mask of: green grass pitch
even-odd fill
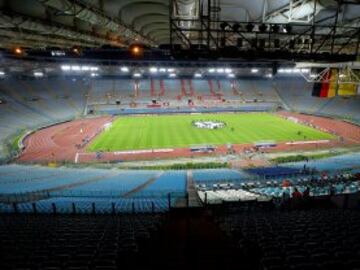
[[[86,150],[91,151],[97,151],[101,150],[106,151],[129,150],[171,148],[187,147],[193,145],[200,145],[207,144],[220,145],[229,143],[236,144],[250,143],[267,140],[272,140],[277,142],[310,140],[333,139],[334,136],[306,126],[298,124],[269,113],[223,113],[221,114],[195,114],[173,115],[133,116],[120,116],[113,123],[111,128],[103,132],[93,140]],[[216,120],[226,122],[226,127],[217,130],[201,129],[192,126],[192,120]]]

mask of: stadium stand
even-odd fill
[[[273,178],[280,177],[297,175],[298,174],[302,174],[302,169],[304,168],[295,169],[293,168],[289,168],[285,166],[276,166],[276,167],[256,168],[252,169],[248,169],[247,172],[251,173],[263,178]]]
[[[86,213],[137,212],[149,212],[168,211],[170,207],[174,207],[179,199],[184,199],[186,195],[186,171],[135,171],[92,169],[48,168],[39,166],[7,165],[0,167],[0,186],[1,212],[33,212],[35,207],[37,212],[50,213],[56,211],[62,213]],[[265,168],[252,169],[247,171],[223,169],[216,169],[194,170],[192,176],[200,198],[204,203],[218,203],[224,201],[241,201],[264,199],[268,197],[281,198],[284,193],[288,193],[290,198],[295,187],[302,193],[308,186],[310,190],[310,196],[320,196],[332,194],[348,194],[358,192],[360,188],[355,168],[354,173],[342,173],[343,170],[348,170],[352,166],[356,156],[347,154],[342,156],[329,158],[318,162],[325,164],[332,164],[337,163],[337,167],[319,167],[315,175],[313,170],[303,171],[301,175],[298,168],[302,169],[302,162],[287,164],[283,167]],[[283,187],[283,179],[288,180],[290,185]],[[270,174],[271,180],[263,177]],[[343,160],[343,164],[334,160]],[[260,173],[261,177],[253,176]],[[17,203],[16,207],[13,203]]]
[[[299,192],[304,193],[305,189],[309,187],[309,196],[319,196],[341,194],[345,194],[356,193],[360,191],[359,183],[358,178],[354,175],[344,173],[346,174],[341,174],[318,176],[312,176],[301,178],[292,178],[290,181],[290,186],[284,187],[282,182],[274,182],[268,183],[262,187],[259,187],[250,189],[252,192],[268,196],[280,198],[286,193],[292,198],[295,187]]]
[[[114,269],[121,268],[129,269],[130,265],[138,264],[133,259],[141,252],[140,245],[145,245],[150,241],[150,237],[158,230],[164,219],[159,215],[127,216],[117,216],[110,219],[106,216],[84,216],[80,217],[68,216],[57,217],[52,216],[30,217],[21,216],[15,217],[2,217],[0,225],[0,233],[4,245],[1,245],[1,251],[4,256],[0,264],[2,269],[31,269],[35,268],[48,269],[82,269],[86,266],[96,265],[98,269]],[[16,241],[17,245],[12,244]]]
[[[79,183],[83,183],[91,180],[104,178],[111,173],[101,170],[90,169],[86,170],[67,169],[57,168],[53,169],[41,167],[37,167],[17,165],[9,165],[7,166],[0,166],[0,173],[1,177],[0,184],[0,189],[2,194],[10,194],[34,192],[50,190],[58,188],[70,186]]]
[[[175,194],[178,196],[184,197],[186,192],[186,173],[183,171],[168,171],[163,173],[162,173],[151,183],[138,192],[134,193],[133,197],[145,197],[150,195],[158,197],[166,197],[170,193]]]
[[[170,201],[166,198],[148,197],[143,196],[139,198],[125,198],[105,197],[90,195],[88,197],[80,196],[75,196],[65,197],[57,196],[53,198],[45,199],[30,203],[29,202],[19,203],[15,205],[5,204],[1,203],[0,208],[2,213],[26,213],[31,214],[35,213],[44,214],[115,214],[128,213],[132,214],[139,213],[156,213],[169,211],[170,207],[175,205],[176,201],[173,197]]]
[[[313,84],[307,82],[302,78],[290,77],[292,78],[284,78],[276,79],[274,83],[274,87],[284,103],[293,111],[337,117],[352,120],[358,123],[360,114],[359,109],[359,97],[355,96],[350,98],[345,96],[339,96],[329,99],[312,96],[312,92]]]
[[[0,81],[0,96],[8,101],[0,106],[1,120],[2,124],[0,136],[0,140],[2,144],[6,143],[10,138],[20,134],[24,131],[28,131],[60,122],[73,119],[82,115],[84,111],[86,87],[81,81],[72,81],[68,79],[53,79],[48,81],[44,80],[39,81],[35,80],[10,80]],[[4,158],[5,153],[1,151],[0,158]],[[10,125],[4,123],[12,123]]]
[[[11,212],[15,210],[11,203],[17,203],[17,212],[32,213],[35,206],[38,213],[51,213],[55,211],[59,213],[110,213],[114,212],[119,213],[127,212],[134,213],[168,211],[170,206],[175,206],[177,200],[185,197],[185,172],[175,172],[148,171],[144,170],[138,171],[124,171],[96,169],[80,169],[58,168],[53,169],[39,166],[9,165],[0,167],[0,198],[2,203],[0,207],[2,212]]]
[[[123,171],[111,173],[112,175],[109,177],[104,177],[99,181],[92,182],[88,183],[61,191],[59,193],[55,192],[53,196],[87,196],[91,197],[91,194],[96,197],[97,196],[107,196],[112,197],[121,196],[126,193],[132,190],[148,181],[152,178],[156,176],[156,172],[143,170],[145,171]]]
[[[305,166],[310,169],[312,168],[316,168],[316,170],[321,171],[330,171],[339,170],[354,169],[358,169],[357,161],[360,157],[359,153],[351,153],[349,154],[345,154],[318,160],[310,160],[306,162],[301,162],[287,163],[283,164],[283,166],[300,170],[304,168],[304,166]]]
[[[358,255],[359,247],[356,243],[359,233],[357,226],[360,217],[358,211],[352,210],[320,209],[310,211],[296,210],[286,212],[264,210],[253,208],[252,212],[246,211],[224,215],[217,218],[221,228],[238,243],[241,250],[240,257],[245,268],[274,269],[356,269],[359,265]]]
[[[250,176],[246,173],[242,171],[237,170],[221,169],[209,169],[205,170],[194,170],[193,172],[193,176],[195,183],[202,184],[206,184],[207,182],[211,183],[212,182],[222,181],[227,182],[227,181],[237,183],[235,182],[240,182],[245,180],[246,179],[250,178]]]

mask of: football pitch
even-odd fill
[[[274,141],[278,142],[329,139],[334,139],[333,135],[312,128],[304,125],[298,124],[269,113],[220,113],[218,114],[195,114],[173,115],[131,116],[119,116],[113,123],[110,129],[104,131],[91,142],[87,149],[89,151],[112,151],[167,148],[177,148],[208,144],[215,145],[252,143],[263,141]],[[217,129],[209,129],[194,127],[193,121],[218,121],[225,123],[225,127]]]

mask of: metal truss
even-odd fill
[[[334,80],[334,77],[327,76],[332,69],[337,69],[336,77],[335,79],[337,84],[353,84],[360,85],[360,63],[348,62],[350,63],[342,63],[338,65],[334,64],[328,64],[317,65],[315,64],[311,65],[301,64],[296,66],[303,68],[299,68],[301,76],[308,82],[313,83],[324,83],[322,82],[328,83]],[[300,71],[305,67],[312,68],[312,72],[304,72]]]
[[[317,5],[314,5],[313,13],[308,15],[304,20],[296,19],[292,14],[294,8],[305,4],[309,5],[309,1],[304,0],[290,1],[291,5],[287,8],[277,12],[289,15],[284,23],[272,22],[266,14],[261,19],[254,21],[229,21],[219,18],[220,7],[217,0],[198,1],[199,7],[199,14],[193,17],[183,16],[178,11],[181,0],[171,0],[170,9],[170,41],[173,54],[182,56],[212,58],[261,58],[280,59],[338,61],[353,61],[359,53],[360,31],[358,20],[346,23],[340,22],[339,15],[344,2],[339,0],[333,15],[316,21]]]

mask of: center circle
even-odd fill
[[[197,128],[206,129],[217,129],[224,128],[226,125],[226,123],[221,121],[213,120],[194,120],[192,123],[193,126]]]

